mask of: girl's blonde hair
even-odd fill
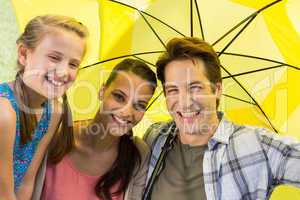
[[[22,43],[26,45],[26,47],[31,48],[35,48],[37,44],[46,33],[50,31],[51,28],[61,28],[64,30],[70,31],[76,33],[79,37],[84,38],[86,38],[88,34],[88,31],[86,27],[80,22],[73,18],[65,16],[57,15],[44,15],[42,16],[38,16],[29,21],[25,28],[24,32],[21,35],[17,40],[17,44]]]
[[[16,41],[18,45],[22,44],[25,47],[29,49],[35,49],[39,43],[47,33],[50,33],[56,29],[73,32],[81,38],[85,40],[88,35],[88,31],[86,27],[81,23],[75,19],[70,17],[58,15],[45,15],[41,16],[38,16],[29,21],[20,37]],[[61,149],[66,149],[63,145],[72,146],[74,142],[73,139],[73,130],[71,120],[70,110],[67,99],[66,94],[63,94],[63,114],[61,120],[60,127],[56,130],[58,130],[54,137],[54,138],[60,135],[61,140],[63,137],[63,141],[54,140],[53,145],[55,150],[52,155],[56,157],[61,154]],[[30,141],[37,125],[37,121],[35,115],[32,113],[25,112],[23,109],[20,109],[20,128],[21,144],[25,144]],[[29,101],[28,96],[25,89],[24,84],[22,77],[24,71],[24,67],[18,62],[19,70],[16,76],[14,87],[15,93],[17,97],[17,101],[19,101],[19,105],[24,105],[29,106]],[[68,152],[71,149],[67,149]]]

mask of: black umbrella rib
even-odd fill
[[[259,13],[266,9],[267,9],[272,6],[282,1],[283,0],[277,0],[275,1],[274,1],[267,5],[258,10],[257,13]]]
[[[224,55],[227,55],[236,56],[250,58],[266,61],[272,62],[278,64],[284,65],[291,68],[298,70],[300,70],[300,67],[294,66],[289,64],[274,60],[260,57],[249,55],[234,53],[227,52],[223,52]],[[218,51],[217,53],[219,53]]]
[[[226,50],[226,49],[230,47],[230,46],[242,33],[251,23],[256,17],[258,15],[254,15],[244,26],[234,37],[221,51],[218,55],[219,56],[221,56]]]
[[[205,41],[205,39],[203,27],[200,13],[198,5],[197,0],[194,1],[195,3],[197,13],[198,19],[200,26],[202,39]]]
[[[147,105],[146,111],[152,106],[159,97],[163,94],[163,90],[161,90],[158,95],[154,98],[148,106]]]
[[[100,64],[111,61],[116,60],[122,58],[134,56],[149,54],[158,53],[162,53],[165,51],[153,51],[149,52],[146,52],[131,54],[120,56],[108,59],[101,61],[85,66],[81,68],[80,69],[80,70],[84,69]]]
[[[174,31],[180,35],[184,37],[186,37],[185,35],[170,25],[158,18],[144,11],[140,10],[137,8],[133,6],[120,2],[113,0],[108,0],[110,1],[124,6],[140,12],[141,12],[146,15],[161,23]]]
[[[258,15],[259,13],[268,8],[278,3],[283,0],[277,0],[267,5],[250,15],[236,25],[227,32],[216,41],[212,44],[212,46],[216,45],[218,43],[233,31],[239,27],[247,21],[253,17]]]
[[[252,14],[240,22],[232,28],[222,36],[216,41],[212,43],[212,46],[214,46],[218,43],[228,35],[243,24],[247,21],[255,16],[255,12],[254,14]]]
[[[147,105],[146,111],[153,105],[158,98],[162,95],[163,91],[164,90],[161,90],[158,95],[154,98],[148,106]],[[156,65],[152,64],[152,63],[145,60],[137,56],[133,56],[136,58],[146,63],[155,67],[156,69]]]
[[[278,65],[270,67],[259,69],[245,72],[231,75],[229,76],[222,77],[222,79],[226,79],[239,76],[250,74],[258,72],[265,71],[273,69],[278,68],[285,66],[286,65],[281,64],[279,65]]]
[[[156,37],[164,47],[166,50],[166,45],[159,36],[158,34],[149,22],[145,17],[140,11],[138,11],[139,13],[142,17],[146,23],[155,35]]]
[[[257,106],[256,105],[256,104],[252,102],[241,99],[227,94],[222,94],[222,96],[223,96],[234,99],[239,101],[253,105]]]
[[[156,65],[148,61],[137,56],[132,56],[137,59],[138,59],[147,64],[152,66],[152,68],[153,66],[155,70],[156,69]]]
[[[270,125],[275,132],[278,133],[277,129],[276,129],[272,123],[269,118],[261,107],[255,99],[246,89],[237,79],[233,76],[232,75],[225,67],[221,65],[221,67],[228,75],[232,76],[231,78],[241,87],[252,100],[262,113],[267,120]]]

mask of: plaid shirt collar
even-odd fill
[[[209,150],[211,150],[215,148],[218,143],[219,145],[219,143],[227,145],[229,143],[229,139],[231,135],[234,131],[234,127],[232,123],[226,119],[223,112],[218,112],[218,117],[220,121],[220,122],[213,136],[208,142],[208,146]]]
[[[223,112],[218,112],[218,118],[220,122],[219,123],[218,127],[213,135],[208,142],[208,149],[211,150],[215,148],[217,144],[221,143],[222,144],[228,144],[229,142],[230,135],[234,132],[234,127],[232,123],[226,119]],[[166,126],[169,129],[166,131],[161,131],[161,134],[166,136],[169,134],[174,134],[177,132],[175,131],[171,131],[176,124],[174,120],[173,120],[168,123],[170,125]]]

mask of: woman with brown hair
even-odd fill
[[[147,155],[149,151],[147,145],[140,139],[132,136],[132,129],[142,118],[146,110],[149,101],[154,93],[156,86],[156,76],[146,64],[138,60],[130,59],[125,59],[114,68],[108,79],[100,91],[99,97],[101,102],[101,106],[93,120],[75,122],[73,138],[69,133],[68,135],[73,144],[70,148],[61,149],[60,153],[55,153],[56,147],[59,142],[59,134],[56,138],[49,154],[49,158],[47,167],[42,199],[49,200],[80,200],[84,199],[95,200],[102,200],[141,199],[142,194],[144,187],[148,163]]]

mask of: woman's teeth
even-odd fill
[[[119,123],[124,125],[128,123],[128,121],[126,120],[124,120],[114,115],[113,114],[113,118]]]

